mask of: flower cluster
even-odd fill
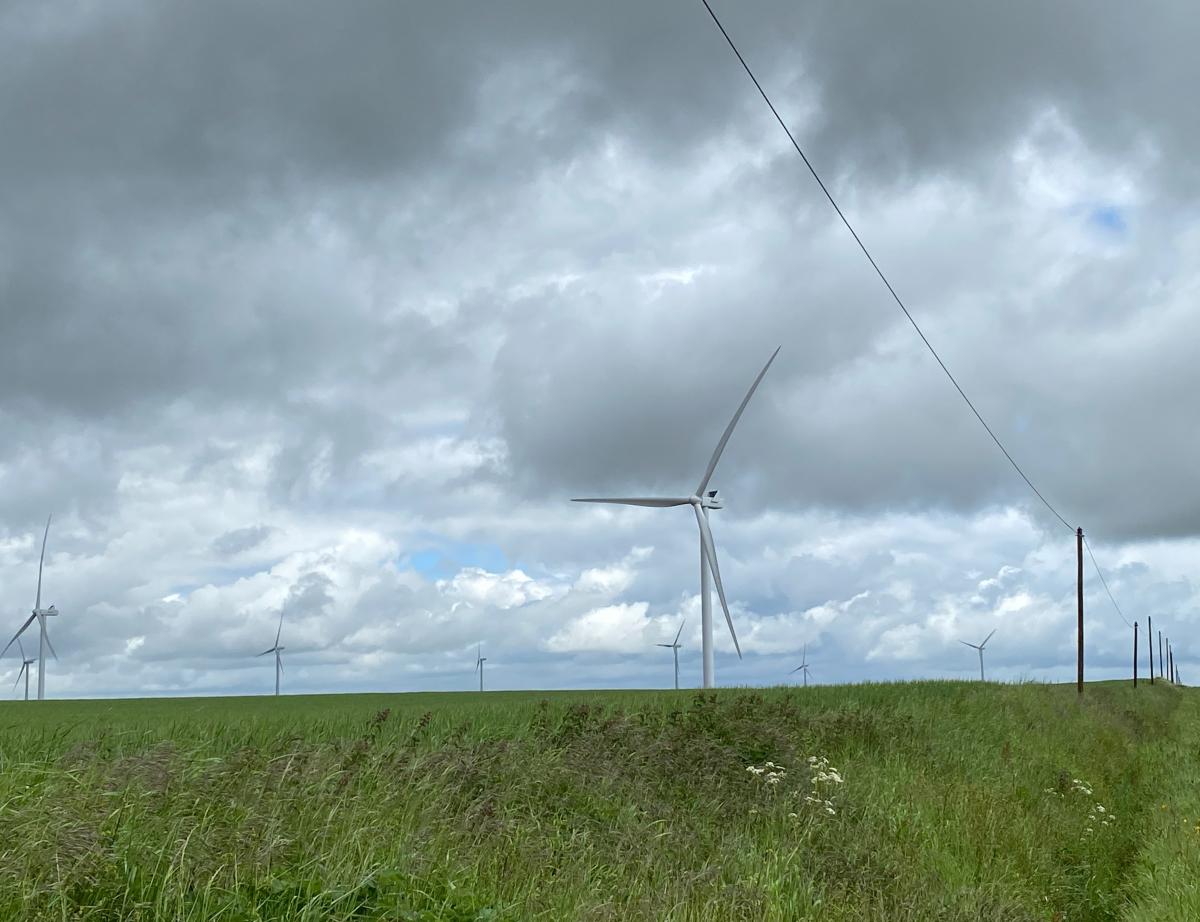
[[[781,766],[771,761],[767,761],[763,766],[750,765],[747,769],[748,772],[756,777],[761,777],[766,784],[773,786],[780,784],[787,776],[786,770]]]
[[[1074,778],[1067,790],[1068,793],[1080,793],[1089,797],[1093,796],[1093,791],[1090,785],[1080,779]],[[1065,796],[1062,791],[1054,788],[1046,788],[1043,792],[1062,798]]]
[[[833,786],[843,784],[844,780],[839,770],[831,765],[826,757],[809,756],[807,760],[808,790],[792,790],[788,795],[830,816],[836,815],[837,810],[831,796]],[[778,791],[788,777],[788,771],[783,765],[768,761],[761,765],[749,765],[746,770],[753,777],[759,779],[771,791]],[[797,820],[801,814],[789,811],[788,819]],[[753,814],[760,813],[756,807],[749,811]]]
[[[1084,835],[1085,837],[1090,835],[1094,832],[1094,828],[1097,823],[1102,827],[1106,827],[1112,824],[1116,817],[1107,811],[1105,807],[1099,803],[1095,803],[1088,816],[1089,825],[1085,828]]]
[[[810,774],[810,790],[804,797],[805,803],[819,807],[828,815],[836,815],[836,810],[831,799],[823,795],[829,791],[829,785],[840,785],[844,781],[838,769],[831,766],[826,757],[809,756],[807,760]]]
[[[1092,800],[1092,805],[1089,809],[1086,825],[1080,838],[1086,839],[1094,834],[1097,828],[1103,828],[1111,825],[1115,822],[1116,818],[1104,805]],[[1091,784],[1077,778],[1073,778],[1067,790],[1067,794],[1078,794],[1090,799],[1095,796]],[[1045,792],[1062,798],[1066,796],[1060,791],[1049,787]]]

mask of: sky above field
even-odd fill
[[[42,602],[56,604],[48,696],[251,694],[272,690],[270,647],[282,612],[285,691],[469,689],[478,642],[491,688],[662,686],[671,682],[669,642],[683,619],[682,681],[699,684],[698,545],[691,510],[584,507],[571,496],[689,494],[746,387],[777,345],[783,347],[717,467],[713,531],[744,658],[739,661],[717,615],[720,684],[785,682],[806,643],[815,682],[977,675],[976,655],[958,642],[986,636],[991,677],[1064,680],[1074,675],[1075,538],[1031,496],[927,353],[788,144],[699,2],[441,4],[9,0],[0,7],[0,589],[10,635],[33,607],[42,526],[52,511]],[[1200,128],[1190,96],[1200,80],[1194,3],[822,3],[716,3],[716,8],[809,155],[941,355],[1029,476],[1070,522],[1086,530],[1127,619],[1164,628],[1183,645],[1197,622],[1200,286]],[[1087,631],[1090,676],[1126,675],[1131,637],[1088,566]],[[14,679],[21,660],[10,651],[0,676]]]

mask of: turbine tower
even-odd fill
[[[479,675],[479,688],[480,692],[484,692],[484,664],[487,658],[482,657],[481,652],[481,643],[477,648],[477,658],[474,671],[477,671]]]
[[[29,701],[29,668],[36,660],[25,656],[22,644],[18,638],[18,644],[22,659],[22,664],[13,686],[14,691],[19,684],[23,673],[25,680],[25,689],[24,700]]]
[[[280,645],[280,640],[284,614],[281,610],[281,614],[275,644],[271,647],[256,656],[262,656],[271,653],[275,654],[275,694],[277,697],[280,693],[280,680],[282,669],[281,653],[285,648]]]
[[[995,633],[995,628],[979,645],[960,640],[961,643],[977,650],[979,654],[981,677],[981,681],[984,681],[984,675],[983,654],[985,645]]]
[[[674,657],[674,686],[675,690],[679,690],[679,674],[678,651],[680,648],[679,640],[683,627],[686,622],[686,618],[681,624],[676,637],[673,642],[669,644],[661,643],[655,644],[658,646],[672,649]]]
[[[46,627],[46,618],[57,615],[58,611],[53,604],[46,609],[41,609],[41,591],[45,549],[52,515],[48,516],[41,551],[35,606],[33,612],[0,653],[0,657],[36,619],[39,623],[40,633],[38,663],[39,667],[38,690],[38,700],[44,700],[45,684],[45,655],[47,648],[56,661],[57,656],[49,640]]]
[[[802,672],[803,682],[803,687],[807,688],[807,682],[810,670],[807,662],[806,649],[807,645],[805,644],[803,648],[801,665],[792,670],[789,674],[790,675],[796,672]]]
[[[685,497],[664,498],[658,497],[624,498],[583,498],[571,500],[577,502],[604,503],[662,508],[689,505],[693,508],[698,524],[700,536],[700,590],[702,621],[703,688],[715,687],[712,612],[709,585],[711,574],[738,657],[742,656],[727,603],[708,519],[709,510],[723,508],[723,504],[716,498],[717,490],[708,490],[709,482],[733,430],[754,393],[779,351],[778,347],[756,378],[726,428],[712,456],[702,479],[692,495]]]

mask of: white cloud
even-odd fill
[[[647,616],[649,605],[642,602],[609,605],[589,611],[549,638],[545,647],[552,652],[582,652],[638,653],[648,651],[647,632],[650,626]]]

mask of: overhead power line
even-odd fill
[[[1097,561],[1085,534],[1084,539],[1084,543],[1092,562],[1094,568],[1117,613],[1126,626],[1132,628],[1133,626],[1125,617],[1111,590]]]
[[[968,407],[1019,476],[1051,513],[1070,531],[1076,530],[1056,509],[1025,473],[967,395],[929,340],[842,210],[784,120],[707,0],[700,0],[770,110],[775,119],[786,134],[793,147],[889,293]]]

